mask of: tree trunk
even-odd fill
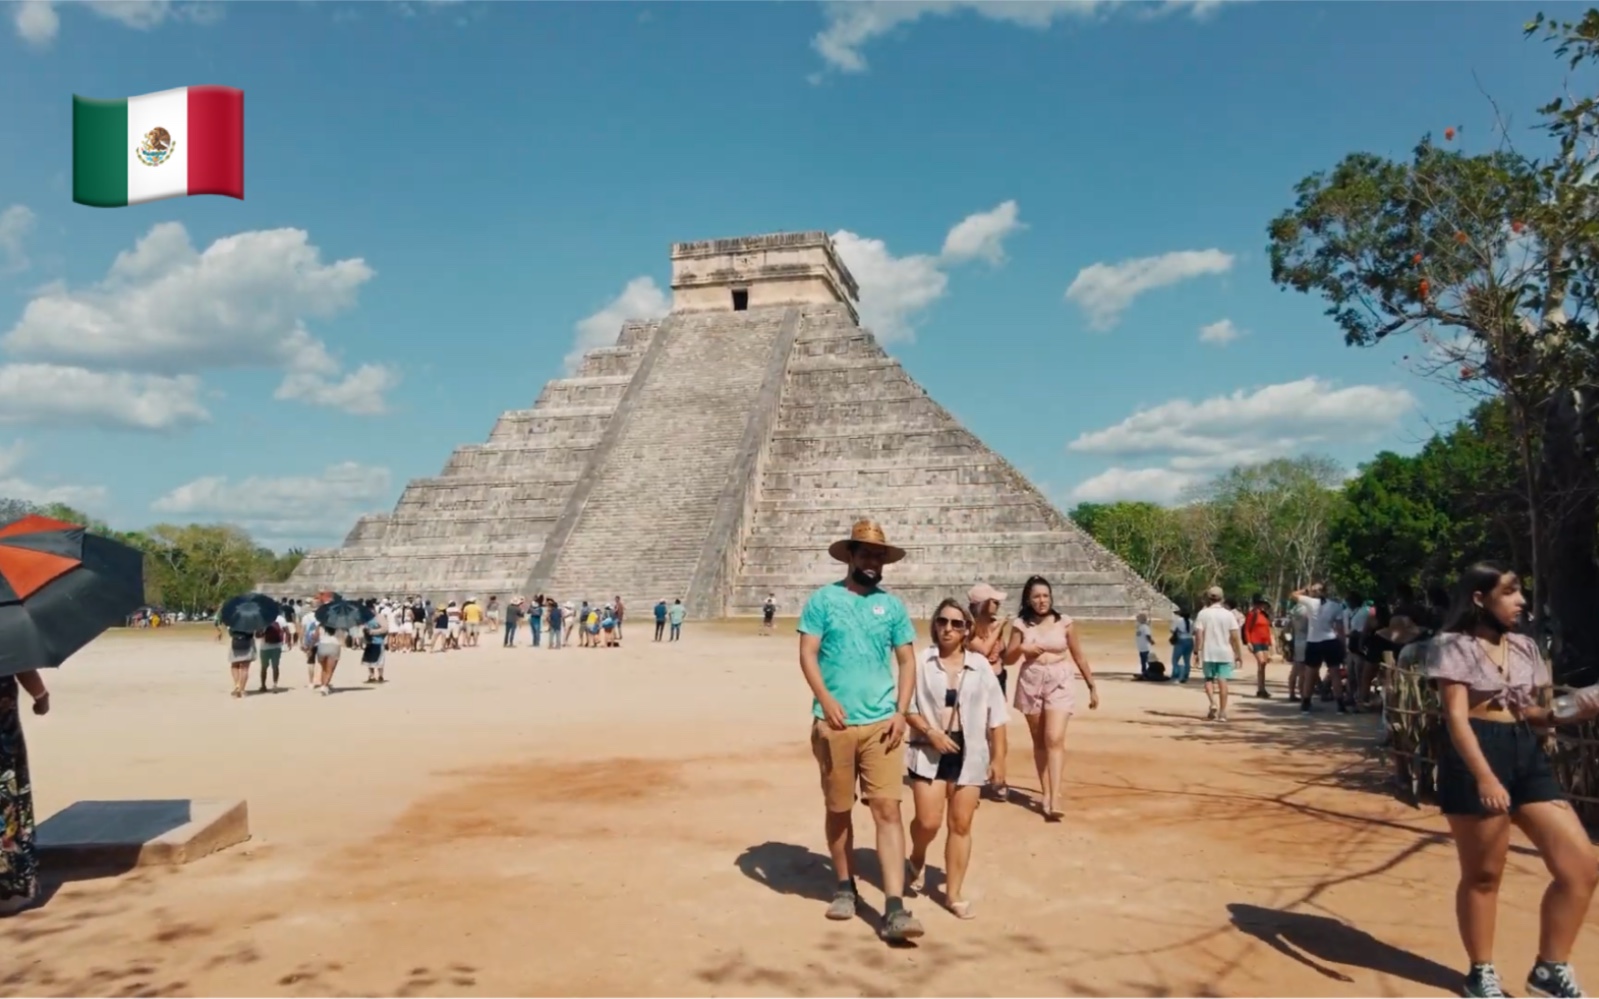
[[[1555,683],[1583,686],[1599,682],[1599,567],[1594,560],[1599,533],[1599,413],[1591,388],[1558,393],[1548,404],[1542,437],[1538,483],[1537,576],[1534,581],[1535,596],[1549,623]]]

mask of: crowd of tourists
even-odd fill
[[[524,627],[532,647],[558,649],[573,643],[586,648],[617,648],[622,641],[626,608],[620,595],[604,603],[584,601],[577,605],[540,594],[531,598],[513,597],[502,607],[496,595],[481,604],[474,598],[435,604],[429,597],[366,599],[370,622],[347,630],[324,627],[316,616],[320,597],[285,601],[282,613],[259,632],[229,631],[219,619],[214,621],[219,642],[226,640],[235,699],[248,694],[252,664],[259,663],[258,693],[281,690],[281,664],[286,649],[305,655],[308,687],[324,695],[332,693],[335,673],[345,650],[359,651],[367,685],[386,683],[387,656],[392,653],[442,653],[478,647],[485,632],[502,637],[502,647],[515,647]],[[661,600],[652,608],[655,641],[679,642],[687,611],[680,599]]]

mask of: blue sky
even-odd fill
[[[361,511],[389,509],[408,478],[437,475],[453,446],[484,440],[500,410],[528,407],[577,346],[612,338],[622,316],[661,308],[670,242],[804,228],[833,231],[863,286],[863,315],[917,380],[1059,501],[1166,498],[1235,461],[1317,450],[1352,466],[1382,448],[1412,449],[1463,400],[1418,378],[1402,358],[1417,345],[1347,349],[1316,301],[1271,286],[1264,229],[1302,177],[1356,149],[1402,157],[1422,133],[1458,125],[1467,149],[1492,139],[1491,92],[1525,134],[1535,106],[1560,90],[1562,66],[1519,32],[1536,5],[1272,3],[1126,4],[518,4],[466,3],[13,3],[1,6],[0,91],[8,101],[12,153],[0,159],[0,493],[72,501],[129,528],[163,520],[234,520],[275,545],[334,543]],[[121,97],[208,82],[246,91],[246,200],[194,197],[104,211],[70,203],[70,96]]]

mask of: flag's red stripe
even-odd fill
[[[191,141],[188,151],[188,195],[222,195],[243,200],[244,194],[243,91],[238,89],[219,86],[190,86],[188,90],[188,129]]]

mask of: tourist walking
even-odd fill
[[[1219,587],[1212,587],[1205,592],[1206,607],[1196,616],[1196,646],[1200,651],[1204,689],[1209,706],[1207,720],[1226,723],[1229,697],[1229,681],[1236,669],[1242,669],[1243,653],[1238,616],[1233,608],[1225,607],[1223,590]]]
[[[232,679],[232,687],[231,696],[236,699],[244,697],[248,684],[250,669],[256,657],[256,645],[254,636],[251,632],[232,631],[228,632],[228,647],[230,671]]]
[[[986,583],[978,583],[967,592],[967,604],[972,623],[967,636],[967,649],[983,656],[994,674],[1005,703],[1010,704],[1010,691],[1007,685],[1008,673],[1004,659],[1009,637],[1008,622],[1000,618],[1001,608],[1007,594]],[[1008,786],[1002,778],[989,783],[988,792],[997,800],[1009,800]]]
[[[904,905],[905,845],[901,805],[904,771],[900,750],[906,731],[906,716],[915,686],[914,628],[901,600],[880,589],[883,567],[904,559],[904,550],[889,545],[880,527],[868,519],[854,524],[850,536],[829,546],[829,556],[849,567],[844,579],[816,590],[805,603],[798,625],[801,672],[813,695],[811,747],[819,768],[824,800],[826,841],[837,883],[826,917],[835,921],[855,918],[859,893],[854,876],[852,812],[858,789],[876,825],[876,843],[885,896],[883,936],[894,943],[922,936],[924,929]]]
[[[533,648],[541,647],[542,637],[542,629],[544,609],[542,598],[539,598],[529,605],[528,620]]]
[[[1439,684],[1448,741],[1438,765],[1437,786],[1440,809],[1448,820],[1459,857],[1461,876],[1456,891],[1456,916],[1470,966],[1463,991],[1466,996],[1504,996],[1494,961],[1494,935],[1499,889],[1505,868],[1512,825],[1518,827],[1539,853],[1552,878],[1540,908],[1539,952],[1525,982],[1528,993],[1535,996],[1571,997],[1582,996],[1570,958],[1599,880],[1589,839],[1555,777],[1536,724],[1547,725],[1556,718],[1538,702],[1550,683],[1549,671],[1532,639],[1512,632],[1526,602],[1517,576],[1500,566],[1482,562],[1463,571],[1448,622],[1431,643],[1425,662],[1426,673]]]
[[[569,600],[560,606],[565,625],[563,644],[570,645],[573,630],[579,619],[575,616],[573,603]]]
[[[625,614],[625,607],[621,595],[617,594],[611,607],[615,631],[615,640],[619,644],[623,636],[623,622]]]
[[[1336,699],[1338,713],[1346,713],[1341,676],[1345,655],[1344,605],[1334,597],[1325,583],[1315,583],[1305,589],[1293,591],[1289,596],[1306,611],[1307,639],[1304,665],[1300,672],[1299,694],[1302,712],[1309,713],[1320,683],[1321,669],[1324,665],[1328,671],[1329,699]]]
[[[315,608],[307,602],[305,614],[301,617],[301,645],[306,657],[308,673],[307,688],[314,689],[318,688],[319,666],[317,659],[320,625],[315,616]]]
[[[0,677],[0,916],[11,915],[32,905],[38,897],[38,866],[35,843],[35,824],[30,772],[20,710],[20,691],[26,691],[32,700],[34,715],[46,715],[50,708],[50,696],[38,671],[30,670],[15,675]]]
[[[986,656],[967,647],[974,617],[953,598],[939,603],[931,620],[933,643],[921,658],[907,721],[912,736],[906,754],[914,805],[909,860],[908,888],[920,890],[927,852],[947,818],[945,849],[945,902],[950,911],[961,919],[971,918],[970,903],[962,894],[972,848],[972,825],[985,783],[1004,784],[1009,715],[1003,690]]]
[[[1026,582],[1005,658],[1008,663],[1019,662],[1016,705],[1028,722],[1040,784],[1040,807],[1046,821],[1059,822],[1065,816],[1058,804],[1064,768],[1065,744],[1068,722],[1075,710],[1074,673],[1081,672],[1090,692],[1090,709],[1098,709],[1099,699],[1091,668],[1083,653],[1072,621],[1054,608],[1051,584],[1043,576],[1034,576]]]
[[[1257,671],[1257,687],[1255,697],[1268,700],[1271,696],[1266,684],[1267,668],[1271,660],[1272,638],[1272,625],[1270,606],[1263,595],[1257,594],[1252,598],[1250,610],[1246,613],[1242,630],[1242,636],[1255,660]]]
[[[1172,651],[1172,678],[1174,682],[1186,684],[1190,678],[1192,655],[1194,648],[1194,630],[1193,621],[1187,608],[1178,607],[1172,622],[1170,640]]]
[[[675,642],[680,640],[682,625],[686,616],[686,608],[678,597],[668,611],[668,618],[670,626],[670,632],[669,641]]]
[[[387,628],[384,615],[379,615],[365,626],[365,640],[361,662],[367,667],[368,675],[365,682],[369,684],[381,684],[386,682],[384,674],[386,655]]]
[[[654,634],[654,641],[660,642],[664,634],[668,612],[668,607],[664,598],[654,606],[655,629]]]
[[[259,691],[265,693],[268,689],[268,672],[271,676],[271,688],[274,692],[279,689],[280,668],[285,636],[285,631],[282,617],[267,626],[260,636],[260,670]]]
[[[776,605],[775,594],[769,593],[763,601],[762,608],[762,620],[761,635],[772,635],[775,619]]]
[[[331,685],[342,651],[344,635],[334,628],[319,627],[317,634],[317,642],[315,650],[318,670],[315,687],[321,695],[326,696],[331,693]]]

